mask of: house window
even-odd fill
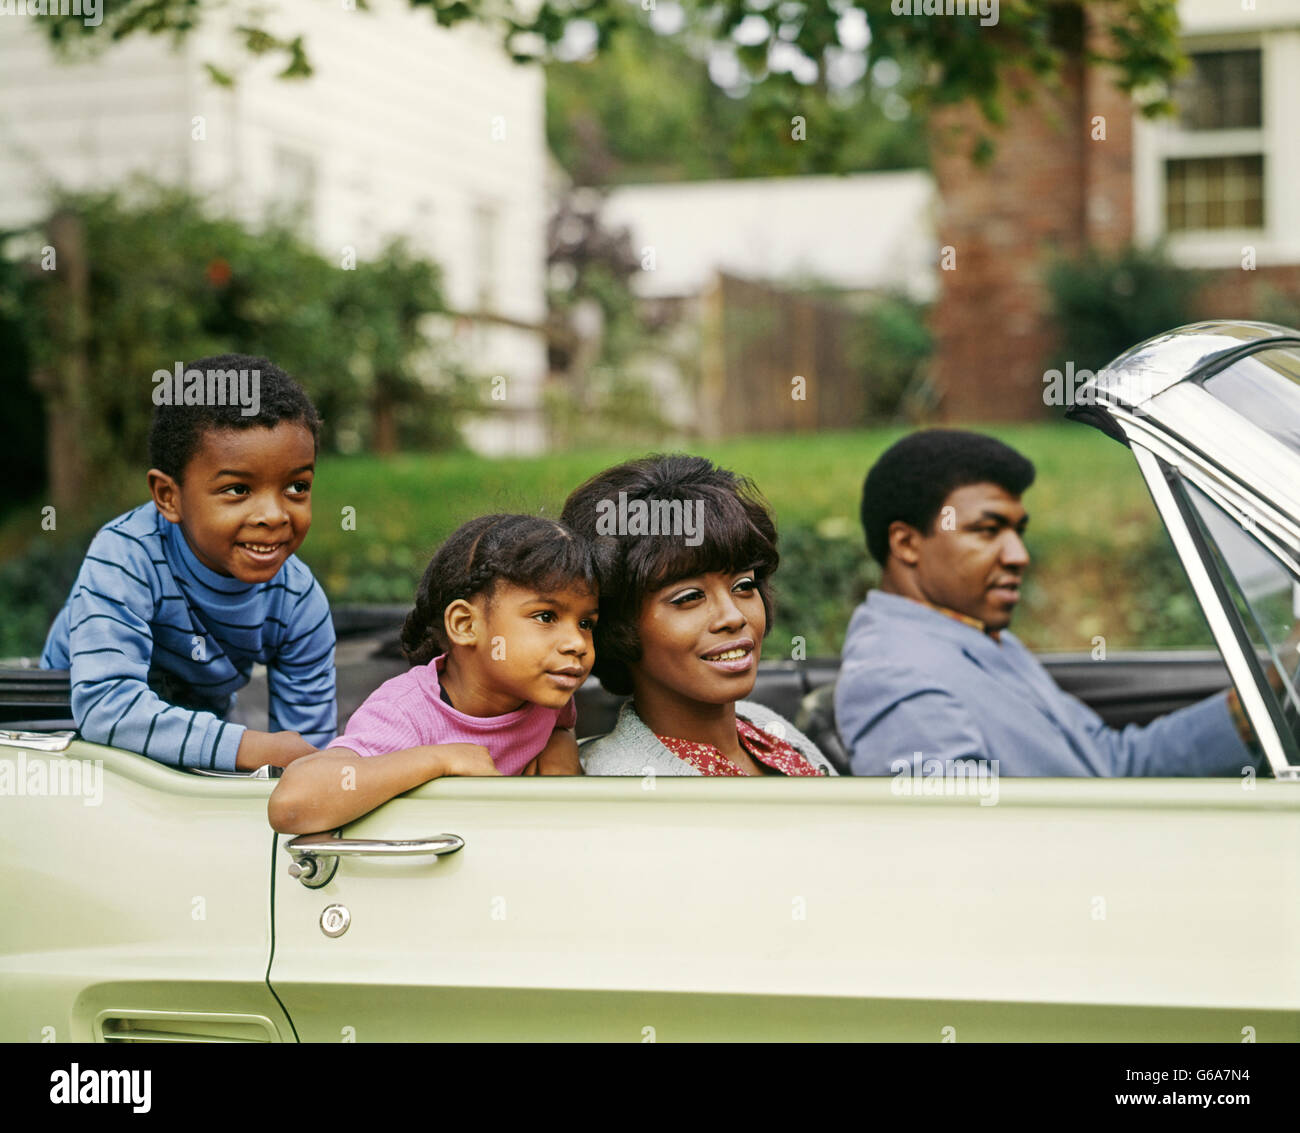
[[[1261,154],[1227,157],[1171,159],[1165,162],[1166,201],[1166,229],[1172,231],[1236,228],[1262,228],[1264,224],[1263,173],[1264,162]]]
[[[1191,69],[1174,91],[1180,114],[1163,162],[1165,215],[1164,225],[1167,232],[1208,231],[1230,229],[1264,229],[1266,224],[1261,52],[1260,48],[1191,52]]]
[[[1179,107],[1181,124],[1185,130],[1200,130],[1255,128],[1262,126],[1261,105],[1262,76],[1260,49],[1198,52],[1190,56],[1191,69],[1175,89],[1175,100]]]

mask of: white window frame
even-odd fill
[[[1300,263],[1300,109],[1300,28],[1186,36],[1182,44],[1189,54],[1208,51],[1258,48],[1261,52],[1261,127],[1254,129],[1188,130],[1174,117],[1153,122],[1140,118],[1135,121],[1133,159],[1135,237],[1144,246],[1163,239],[1174,263],[1190,268],[1241,268],[1247,248],[1253,249],[1257,267]],[[1230,156],[1262,153],[1264,227],[1166,231],[1165,164],[1168,159]]]

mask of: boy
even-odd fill
[[[151,501],[106,524],[93,540],[71,594],[48,634],[41,667],[71,669],[73,715],[84,739],[133,750],[170,766],[230,771],[284,765],[328,742],[336,728],[334,634],[326,596],[295,554],[311,525],[311,491],[320,422],[311,400],[287,374],[264,358],[225,354],[198,360],[183,369],[155,374],[154,411],[149,437]],[[270,731],[263,732],[224,722],[237,690],[248,682],[254,661],[268,665]]]

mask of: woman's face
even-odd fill
[[[754,687],[766,623],[765,609],[753,571],[706,573],[675,582],[645,596],[637,623],[642,659],[630,665],[639,704],[650,698],[724,704],[744,698]]]

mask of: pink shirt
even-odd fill
[[[445,667],[445,654],[381,684],[351,716],[344,733],[327,744],[325,749],[343,747],[367,758],[413,747],[445,743],[471,743],[485,746],[502,775],[517,775],[542,750],[555,727],[574,728],[577,710],[572,699],[560,710],[529,703],[505,716],[479,717],[464,714],[441,700],[438,673]]]

